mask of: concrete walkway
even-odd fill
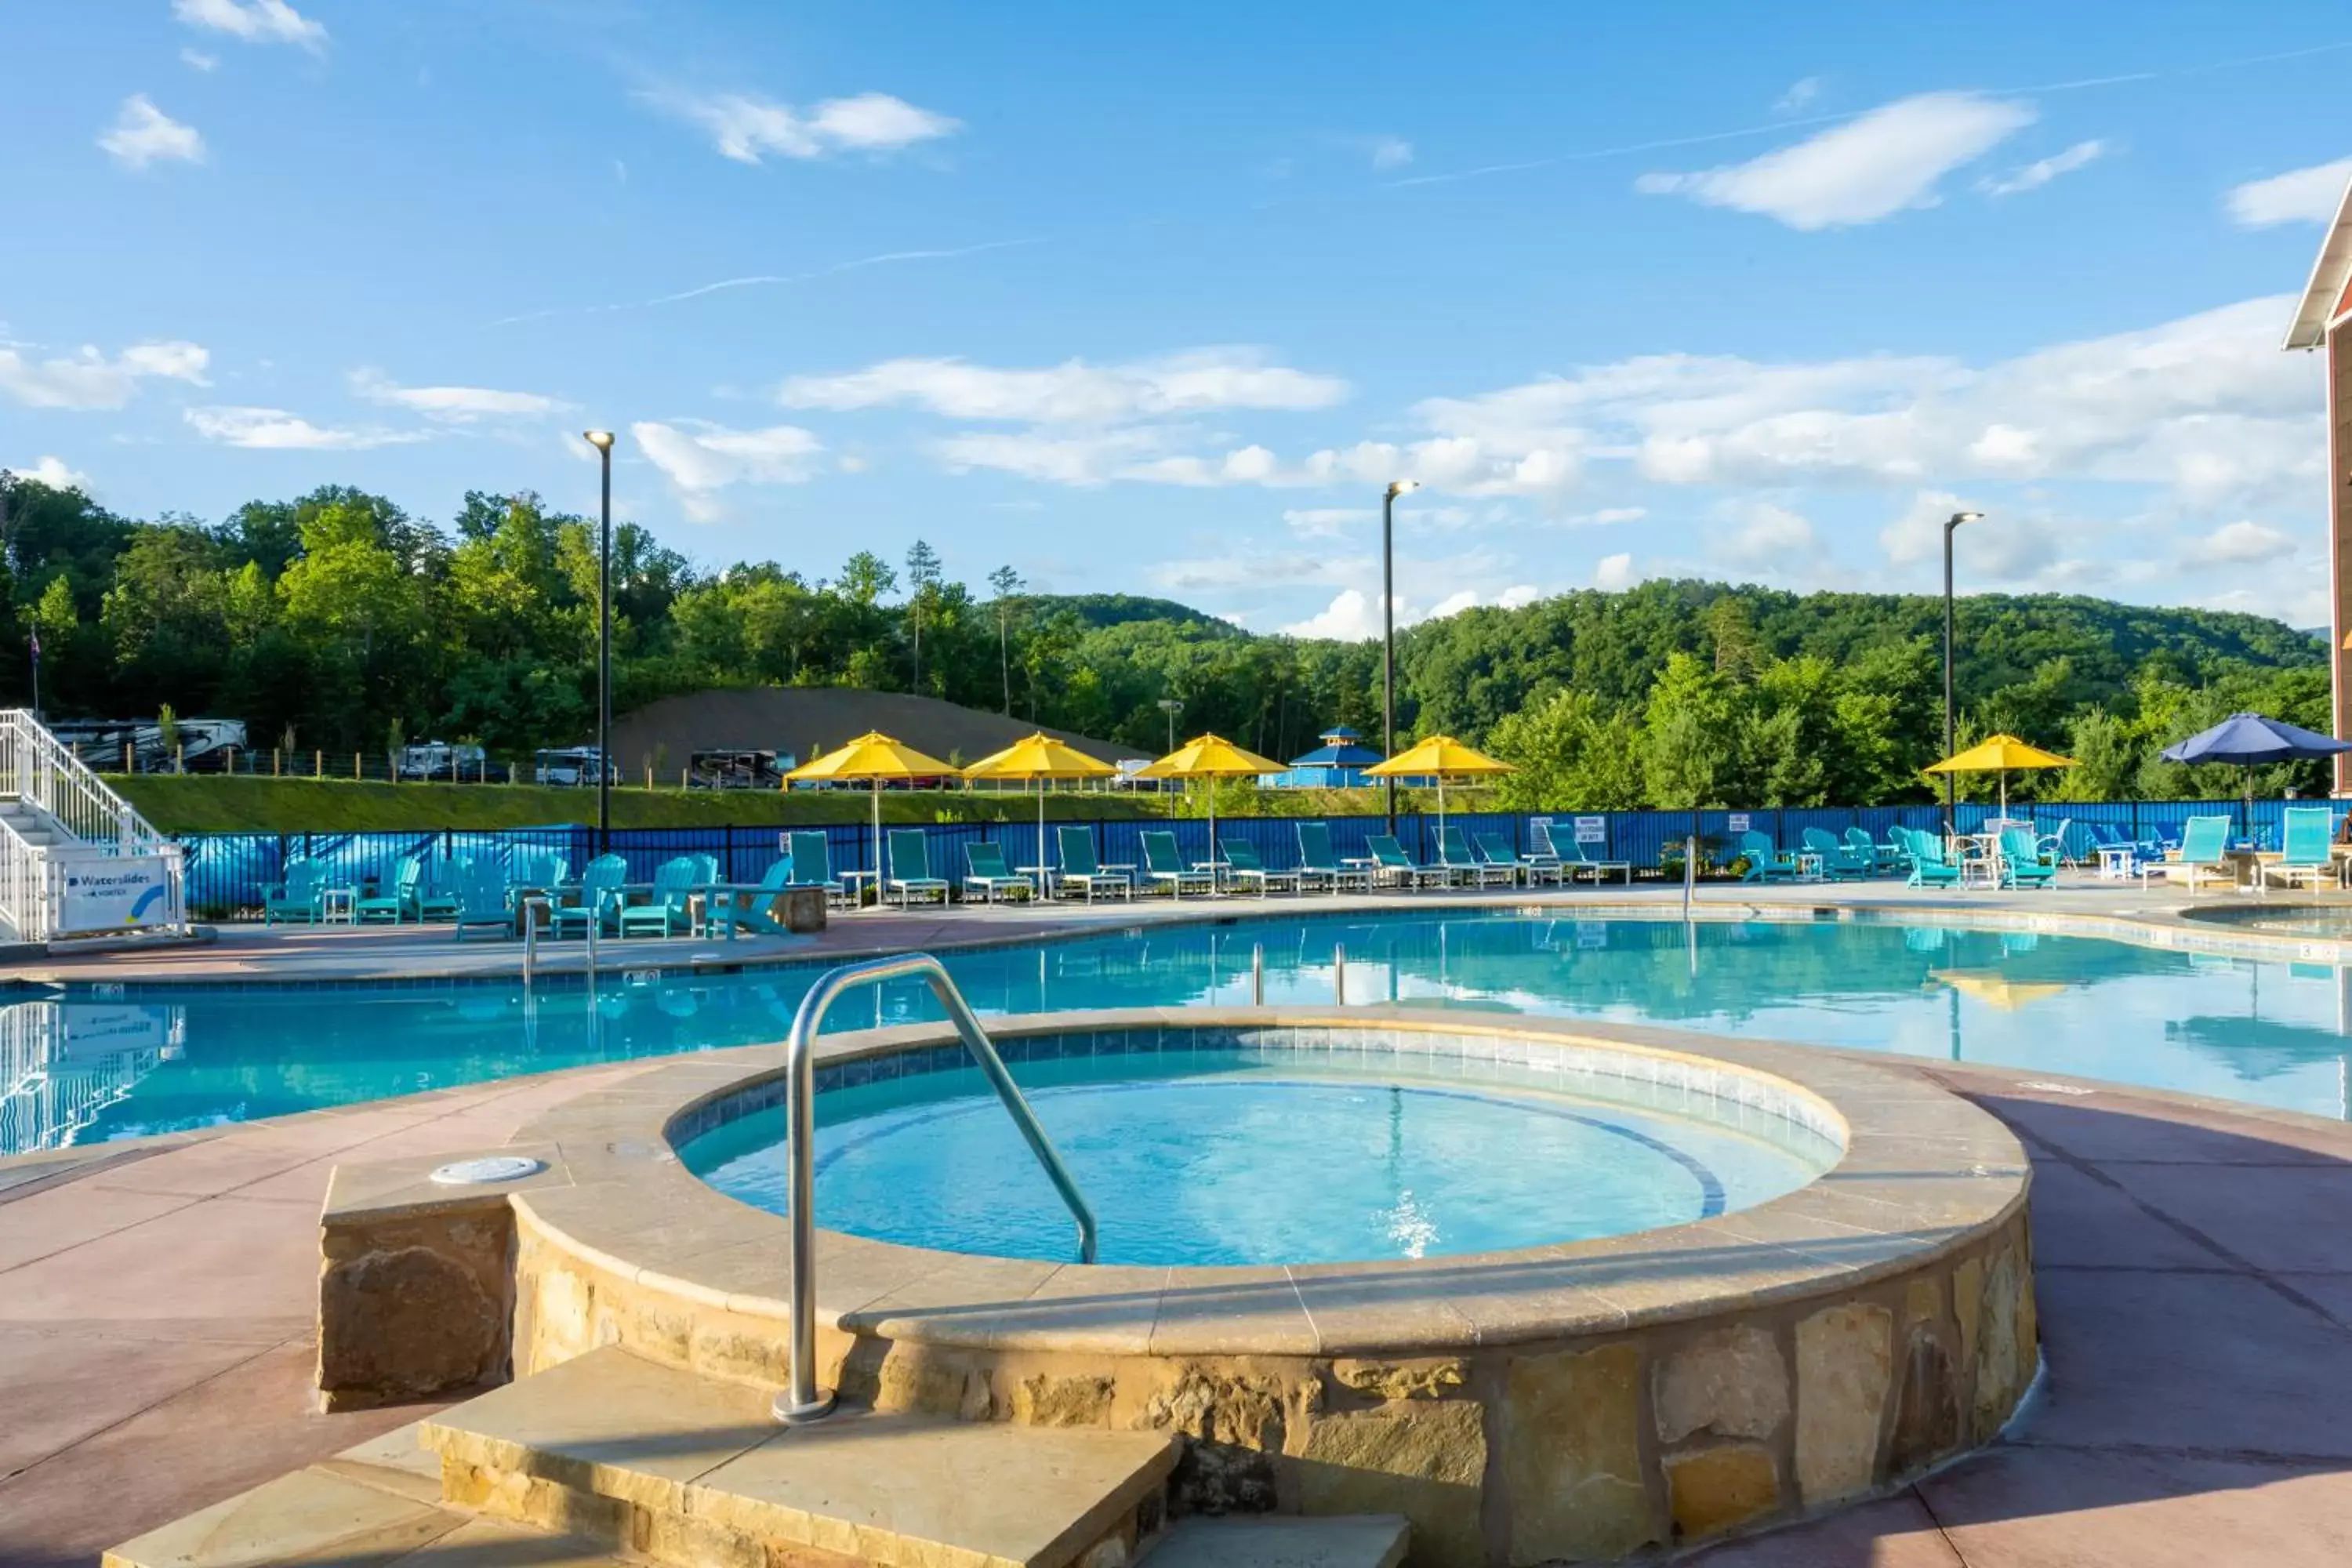
[[[2047,1380],[2038,1401],[2001,1444],[1892,1498],[1832,1519],[1705,1552],[1707,1568],[2168,1568],[2258,1562],[2274,1568],[2352,1563],[2352,1128],[2310,1119],[2010,1072],[1911,1064],[1874,1054],[1872,1062],[1921,1072],[1974,1099],[2015,1127],[2035,1157],[2034,1216]],[[324,1417],[310,1411],[317,1210],[333,1163],[469,1149],[501,1141],[539,1110],[638,1069],[602,1068],[257,1124],[126,1162],[83,1163],[0,1193],[0,1564],[89,1565],[104,1546],[414,1418],[419,1408]]]

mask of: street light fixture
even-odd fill
[[[1980,520],[1984,514],[1974,510],[1954,513],[1943,525],[1944,609],[1944,751],[1947,758],[1954,754],[1956,748],[1955,665],[1955,629],[1953,569],[1953,539],[1955,531],[1963,524]],[[1947,834],[1956,831],[1956,804],[1957,774],[1946,773]]]
[[[1182,711],[1184,704],[1181,700],[1163,698],[1156,705],[1167,715],[1168,735],[1168,752],[1172,753],[1175,749],[1173,740],[1176,717]]]
[[[1385,489],[1382,515],[1383,717],[1383,758],[1394,755],[1395,662],[1394,658],[1392,512],[1396,499],[1422,488],[1420,480],[1407,478],[1392,481]],[[1383,779],[1387,831],[1393,835],[1396,825],[1396,782],[1392,776]]]
[[[583,436],[599,453],[601,472],[597,730],[596,733],[598,856],[609,854],[611,762],[610,753],[611,700],[611,457],[614,437],[610,430],[589,430]]]

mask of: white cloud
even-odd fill
[[[1946,174],[1974,161],[2037,117],[2030,104],[1972,93],[1938,92],[1897,100],[1803,142],[1743,163],[1692,173],[1644,174],[1635,187],[1645,194],[1681,194],[1704,205],[1766,215],[1791,227],[1807,230],[1876,222],[1906,210],[1935,204],[1937,184]]]
[[[1720,512],[1734,526],[1709,536],[1710,555],[1719,561],[1740,570],[1779,575],[1817,562],[1823,553],[1822,541],[1811,521],[1801,513],[1770,501],[1729,502]]]
[[[1771,107],[1775,112],[1792,113],[1808,107],[1818,96],[1822,83],[1819,76],[1809,76],[1793,83]]]
[[[757,165],[768,153],[804,161],[846,151],[883,153],[953,134],[961,122],[883,93],[870,92],[819,103],[808,114],[754,94],[699,95],[670,92],[643,95],[648,102],[711,133],[716,150],[730,159]]]
[[[89,492],[91,484],[87,475],[68,468],[63,460],[54,456],[44,456],[29,466],[14,466],[9,468],[18,479],[34,481],[57,489],[75,489]]]
[[[2227,193],[2226,205],[2233,222],[2243,227],[2263,227],[2289,223],[2327,224],[2334,219],[2352,182],[2352,156],[2236,185]]]
[[[811,479],[824,446],[814,433],[797,426],[781,426],[751,430],[735,430],[698,421],[683,421],[677,425],[647,421],[633,424],[631,433],[648,458],[669,479],[688,515],[706,521],[719,514],[714,493],[735,484],[795,484]]]
[[[1543,596],[1542,590],[1532,584],[1520,584],[1507,588],[1496,596],[1495,603],[1502,608],[1517,608],[1535,602]]]
[[[1390,135],[1371,137],[1368,144],[1368,152],[1372,167],[1377,170],[1387,170],[1411,163],[1414,154],[1412,143],[1404,139]]]
[[[2061,542],[2082,543],[2091,526],[2077,520],[2063,526],[2047,516],[1995,510],[1958,528],[1955,535],[1956,571],[1973,580],[2051,589],[2088,588],[2104,570],[2082,559],[2061,560]],[[1880,531],[1880,540],[1889,563],[1901,567],[1940,562],[1944,524],[1958,512],[1985,510],[1948,490],[1923,490],[1916,494],[1907,509]]]
[[[1480,601],[1475,590],[1463,589],[1440,601],[1431,609],[1428,618],[1443,620],[1472,607]]]
[[[2198,565],[2253,564],[2273,561],[2296,552],[2295,542],[2282,531],[2246,519],[2229,523],[2191,542],[2185,553],[2188,563]]]
[[[192,127],[174,121],[157,109],[144,94],[135,94],[124,101],[113,124],[98,138],[98,145],[125,167],[140,171],[158,161],[203,162],[206,153],[201,134]]]
[[[1281,628],[1287,636],[1349,641],[1362,641],[1379,637],[1383,634],[1378,600],[1352,588],[1340,591],[1322,612]]]
[[[1568,514],[1558,520],[1562,525],[1570,527],[1606,526],[1639,521],[1649,515],[1648,509],[1637,506],[1603,508],[1589,512]]]
[[[250,43],[279,43],[298,45],[316,52],[327,43],[327,29],[320,23],[302,15],[285,0],[173,0],[174,17],[190,26],[223,33]]]
[[[1633,586],[1642,579],[1634,568],[1632,552],[1617,552],[1601,557],[1596,564],[1593,575],[1594,586],[1604,591],[1622,592]]]
[[[380,405],[404,408],[431,419],[450,423],[469,423],[484,417],[525,417],[547,416],[569,410],[574,405],[544,395],[463,386],[400,386],[373,369],[361,369],[352,374],[351,381],[354,393]]]
[[[215,405],[187,408],[183,415],[187,423],[208,440],[240,448],[299,450],[357,450],[426,440],[425,433],[370,428],[319,426],[288,411],[260,406]]]
[[[191,47],[184,47],[179,52],[180,59],[192,68],[202,73],[209,73],[215,69],[219,63],[217,57]]]
[[[2082,169],[2113,151],[2112,145],[2104,140],[2095,139],[2078,142],[2060,153],[2031,163],[1999,177],[1988,177],[1979,183],[1979,189],[1989,196],[2000,197],[2038,189],[2063,175]]]
[[[1327,538],[1346,536],[1379,520],[1379,510],[1370,508],[1312,508],[1286,510],[1282,514],[1283,521],[1295,531],[1304,536]]]
[[[1344,380],[1266,363],[1263,351],[1245,348],[1203,348],[1150,361],[1102,367],[1076,360],[1039,369],[1000,369],[951,359],[897,359],[835,376],[793,375],[778,387],[777,398],[785,407],[853,410],[888,405],[909,405],[950,417],[1046,424],[1100,424],[1223,409],[1299,410],[1328,406],[1344,399],[1350,390]]]
[[[159,377],[204,385],[208,353],[196,343],[173,341],[135,344],[110,361],[94,346],[84,346],[76,354],[35,362],[13,348],[0,348],[0,394],[28,406],[89,411],[120,408],[130,400],[141,380]]]

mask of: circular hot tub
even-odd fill
[[[1999,1121],[1919,1075],[1833,1052],[1601,1026],[1375,1007],[1321,1012],[1195,1008],[993,1020],[998,1047],[1100,1217],[1101,1261],[1076,1263],[1070,1216],[945,1025],[821,1036],[815,1074],[817,1375],[848,1400],[970,1420],[1171,1432],[1186,1441],[1168,1500],[1177,1510],[1405,1514],[1419,1563],[1472,1565],[1631,1557],[1817,1512],[1905,1480],[1994,1436],[2038,1367],[2023,1151]],[[524,1134],[560,1148],[565,1182],[516,1193],[517,1372],[537,1371],[608,1343],[718,1378],[776,1388],[790,1375],[789,1222],[780,1215],[784,1054],[759,1047],[663,1063],[548,1114]]]

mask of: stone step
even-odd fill
[[[104,1568],[320,1568],[327,1564],[392,1568],[634,1568],[586,1536],[546,1532],[476,1516],[439,1503],[438,1460],[419,1447],[416,1426],[411,1426],[215,1505],[114,1548],[102,1558]]]
[[[1283,1516],[1195,1517],[1178,1521],[1138,1559],[1139,1568],[1397,1568],[1404,1562],[1410,1537],[1409,1522],[1399,1515],[1310,1518]]]
[[[423,1441],[441,1458],[444,1502],[526,1524],[573,1528],[675,1568],[777,1560],[780,1552],[876,1568],[1063,1568],[1073,1563],[1125,1562],[1140,1536],[1156,1527],[1179,1446],[1171,1436],[968,1423],[847,1408],[819,1424],[786,1429],[773,1423],[764,1392],[706,1380],[605,1347],[488,1394],[422,1422]]]

